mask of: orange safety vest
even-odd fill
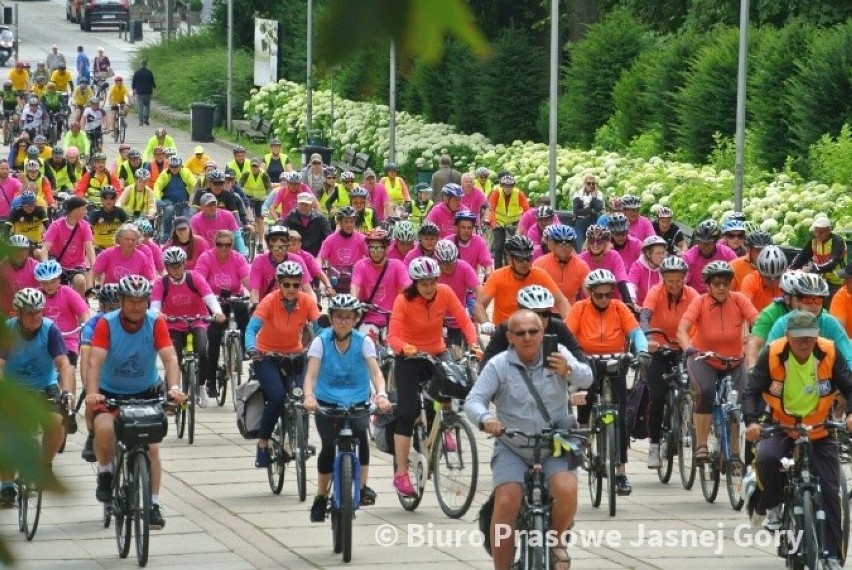
[[[824,242],[819,242],[815,239],[811,240],[812,252],[812,259],[814,264],[821,265],[829,262],[832,258],[831,254],[833,245],[832,236]],[[839,270],[843,268],[846,263],[841,263],[831,271],[823,274],[827,282],[833,285],[841,285],[845,279],[838,274]],[[846,258],[845,246],[841,259],[845,262]]]
[[[811,425],[822,424],[829,418],[837,392],[831,381],[833,367],[837,354],[834,344],[829,340],[819,337],[813,354],[817,364],[816,370],[819,399],[816,408],[809,414],[801,419],[802,423]],[[769,344],[769,374],[772,381],[767,391],[763,393],[764,400],[770,408],[773,420],[782,425],[795,425],[797,419],[786,412],[783,402],[783,393],[786,376],[785,364],[788,359],[793,357],[790,352],[787,338],[780,338]],[[809,440],[823,439],[829,435],[825,428],[820,427],[809,432]]]

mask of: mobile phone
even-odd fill
[[[558,352],[557,343],[558,345],[557,336],[553,334],[544,334],[543,337],[543,341],[542,345],[543,349],[543,353],[544,365],[547,366],[547,358],[552,354]]]

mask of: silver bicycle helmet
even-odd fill
[[[555,303],[552,293],[545,287],[538,285],[531,285],[520,289],[517,295],[517,302],[519,307],[535,311],[540,310],[552,309]]]
[[[784,273],[781,277],[779,286],[782,292],[789,295],[796,295],[797,280],[804,273],[800,270],[793,270]]]
[[[632,195],[626,195],[622,197],[622,207],[625,209],[639,209],[641,205],[641,200],[639,197]]]
[[[150,296],[152,289],[151,283],[144,277],[140,275],[129,275],[122,278],[118,283],[120,296],[127,297],[141,298]]]
[[[596,269],[588,274],[584,282],[584,286],[588,289],[591,289],[597,286],[609,284],[614,286],[617,282],[615,275],[611,271],[604,269]]]
[[[719,261],[712,261],[705,266],[702,271],[703,282],[708,283],[711,278],[715,276],[727,276],[732,278],[734,276],[734,272],[730,264],[726,261],[717,260]]]
[[[455,262],[458,258],[459,252],[457,246],[451,240],[443,239],[438,241],[435,247],[435,258],[438,262],[449,263]]]
[[[393,237],[396,241],[407,242],[413,242],[416,238],[416,231],[414,226],[411,222],[404,220],[396,224],[393,229]]]
[[[115,304],[119,303],[119,287],[118,283],[109,283],[102,286],[99,292],[98,297],[100,303]]]
[[[758,256],[756,264],[758,272],[764,277],[768,279],[778,279],[786,271],[788,264],[786,256],[780,248],[774,245],[770,245],[763,248]]]
[[[440,268],[436,260],[426,257],[418,257],[413,260],[409,266],[408,271],[409,277],[414,281],[426,279],[436,279],[440,274]]]
[[[165,265],[175,265],[184,263],[187,259],[187,255],[185,251],[178,247],[174,246],[166,249],[163,253],[163,261]]]
[[[651,248],[655,246],[661,246],[668,247],[668,244],[665,239],[657,235],[653,235],[648,237],[643,240],[642,245],[642,251],[645,252]]]
[[[362,198],[366,199],[369,193],[366,189],[362,187],[358,186],[351,189],[349,193],[350,199],[355,198]]]
[[[43,294],[40,290],[33,288],[25,288],[17,291],[13,299],[13,306],[15,309],[22,310],[38,311],[43,309],[45,305],[45,298]]]
[[[335,310],[343,310],[354,311],[356,315],[360,314],[361,308],[361,304],[359,300],[351,295],[347,294],[337,294],[329,301],[328,312],[330,316]]]
[[[807,273],[802,272],[799,276],[795,283],[795,294],[798,296],[814,296],[829,297],[829,288],[827,283],[823,277],[817,274]]]
[[[12,235],[9,239],[9,243],[12,248],[28,249],[30,246],[30,242],[28,238],[23,235],[18,234]]]
[[[685,274],[688,272],[688,265],[683,259],[677,256],[671,255],[664,259],[659,268],[661,274],[669,272],[679,272]]]
[[[303,271],[302,267],[299,263],[292,261],[284,261],[277,266],[276,271],[276,279],[282,279],[288,277],[292,277],[301,278],[303,275]]]

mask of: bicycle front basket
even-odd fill
[[[427,384],[426,391],[429,396],[438,401],[448,401],[452,399],[463,399],[467,396],[473,386],[469,381],[467,374],[463,367],[458,364],[453,362],[439,361],[434,367],[434,371],[432,376]]]
[[[128,447],[139,445],[155,444],[163,440],[167,432],[168,423],[165,412],[160,405],[129,405],[121,407],[115,422],[115,433],[117,438]]]

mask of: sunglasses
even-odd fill
[[[284,289],[296,289],[300,287],[302,283],[284,282],[279,281],[279,286]]]
[[[224,243],[218,242],[215,244],[217,248],[227,248],[232,247],[233,244],[230,242]]]
[[[574,245],[574,242],[570,241],[560,240],[552,240],[553,244],[556,246],[563,246]]]
[[[511,255],[511,257],[514,261],[522,263],[529,262],[530,262],[532,257],[531,255],[527,256]]]
[[[596,299],[601,300],[608,299],[612,299],[615,293],[611,292],[607,292],[605,293],[593,293],[592,296]]]
[[[824,301],[823,297],[813,296],[803,296],[798,298],[803,304],[810,305],[815,305],[822,304]]]
[[[585,182],[585,185],[588,186],[595,187],[597,184],[593,182]]]
[[[587,241],[591,244],[600,245],[600,244],[604,244],[608,242],[608,240],[604,239],[590,239]]]
[[[730,239],[745,239],[745,233],[730,233],[726,236]]]
[[[536,328],[534,329],[524,329],[516,331],[512,331],[512,334],[520,338],[527,337],[531,337],[536,335],[541,332],[541,328]]]

